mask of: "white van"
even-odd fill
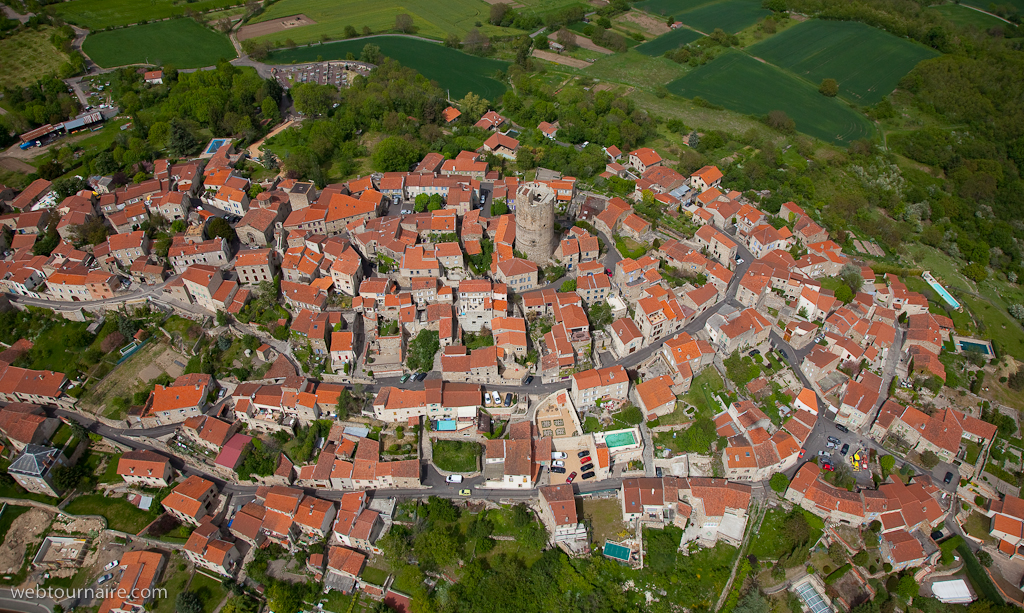
[[[446,477],[446,482],[452,484],[459,484],[463,482],[463,476],[459,474],[453,474],[455,475],[450,475]]]

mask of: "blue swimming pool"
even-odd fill
[[[635,445],[636,441],[632,432],[628,431],[611,434],[605,437],[605,442],[610,449],[631,445]]]
[[[205,153],[210,154],[215,154],[219,149],[222,146],[229,140],[227,139],[213,139],[210,143]]]
[[[941,284],[937,282],[931,274],[926,270],[922,275],[922,277],[942,298],[945,302],[955,309],[959,309],[961,305]]]
[[[990,352],[987,344],[975,343],[962,340],[959,342],[960,350],[965,352],[968,351],[975,351],[987,356]]]

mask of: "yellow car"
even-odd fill
[[[461,489],[459,492],[460,495],[466,497],[471,496],[471,490],[469,489]]]

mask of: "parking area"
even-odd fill
[[[355,75],[367,76],[371,70],[366,66],[357,62],[343,62],[322,62],[289,66],[274,69],[274,75],[278,82],[286,89],[302,83],[312,83],[324,85],[332,85],[339,88],[348,87]]]
[[[587,446],[574,445],[563,448],[556,444],[555,449],[560,452],[565,453],[567,457],[558,461],[564,462],[565,474],[551,472],[550,477],[550,484],[555,485],[565,482],[567,477],[575,472],[576,476],[573,481],[575,483],[583,482],[582,476],[585,471],[581,468],[584,464],[583,459],[590,458],[587,463],[596,464],[596,454]],[[580,454],[585,454],[581,458]],[[587,482],[594,480],[590,479]]]
[[[819,465],[822,464],[821,460],[827,460],[834,465],[844,463],[849,466],[854,453],[862,449],[867,450],[870,440],[854,432],[842,432],[831,419],[830,414],[828,417],[820,416],[815,428],[805,442],[805,453],[803,460],[808,461],[815,457],[819,457]],[[872,485],[871,472],[867,470],[853,470],[853,474],[857,477],[858,484],[867,486]],[[842,446],[848,444],[849,448],[846,457],[841,454]],[[820,457],[818,452],[824,452],[830,455]],[[834,440],[830,446],[829,436]]]

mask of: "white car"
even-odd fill
[[[459,474],[453,474],[455,475],[450,475],[446,477],[446,482],[452,484],[458,484],[463,482],[463,476]]]
[[[495,406],[500,406],[502,403],[500,394],[496,391],[492,391],[491,393]]]
[[[114,560],[104,566],[104,570],[110,570],[117,566],[118,566],[119,562],[118,560]]]
[[[832,453],[828,451],[819,451],[817,456],[824,457],[831,457]]]
[[[564,452],[552,452],[551,456],[552,460],[563,460],[567,458],[568,457],[566,453]]]
[[[484,393],[483,400],[484,398],[484,405],[487,406],[491,406],[491,397],[489,393]]]
[[[560,460],[553,460],[552,462],[552,466],[559,467],[564,467],[565,465],[564,461]]]

